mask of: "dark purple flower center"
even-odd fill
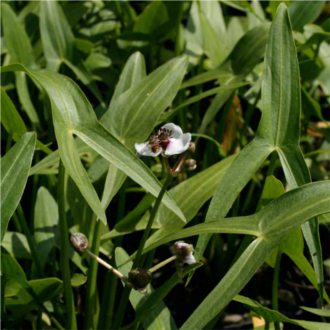
[[[164,151],[166,149],[170,141],[170,139],[172,131],[168,129],[164,128],[160,128],[157,133],[150,136],[149,140],[149,144],[152,151],[152,152],[156,153],[161,147]]]

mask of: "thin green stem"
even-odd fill
[[[58,180],[58,191],[57,196],[58,200],[59,220],[59,227],[61,240],[60,241],[60,261],[62,273],[63,284],[64,294],[66,313],[66,329],[77,329],[77,324],[75,311],[74,300],[71,283],[70,269],[69,262],[69,235],[66,217],[66,203],[67,183],[67,179],[64,167],[60,161]]]
[[[36,269],[38,274],[42,276],[43,272],[39,257],[38,255],[36,243],[34,238],[31,234],[26,221],[21,205],[19,205],[17,209],[17,219],[19,223],[19,224],[23,231],[27,239],[29,247],[31,252],[32,258],[35,263]]]
[[[88,270],[88,278],[86,294],[86,305],[85,309],[86,311],[84,323],[84,329],[94,329],[95,327],[93,324],[93,319],[95,319],[96,307],[97,306],[96,301],[97,291],[96,286],[97,280],[98,262],[92,257],[90,266]],[[92,221],[95,222],[94,232],[92,244],[91,248],[91,252],[97,256],[99,252],[100,240],[100,221],[96,221],[96,217],[93,217]]]
[[[279,281],[279,277],[281,258],[281,252],[278,252],[276,259],[273,277],[272,286],[272,309],[278,311],[278,299]],[[275,321],[274,324],[275,330],[280,330],[280,325],[278,321]]]
[[[150,216],[146,227],[143,233],[137,253],[135,258],[133,264],[132,268],[140,267],[142,266],[141,262],[141,258],[144,247],[147,240],[149,236],[154,220],[162,200],[163,196],[164,196],[169,185],[172,180],[172,174],[169,173],[166,178],[165,182],[155,202],[155,204],[150,214]]]
[[[164,184],[155,202],[155,204],[151,212],[147,225],[140,242],[133,264],[132,269],[143,266],[141,259],[144,247],[147,240],[149,236],[153,223],[161,202],[163,197],[166,192],[167,188],[172,180],[172,174],[168,173]],[[127,305],[127,303],[131,289],[130,287],[125,287],[123,292],[121,298],[115,319],[113,325],[114,328],[116,329],[120,327],[124,316]]]
[[[166,265],[171,262],[175,260],[176,260],[177,256],[175,255],[157,264],[149,269],[147,270],[152,273],[158,270]]]

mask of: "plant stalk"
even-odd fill
[[[163,197],[164,196],[169,185],[173,177],[170,171],[167,175],[165,182],[155,202],[155,204],[151,212],[147,225],[140,242],[136,256],[133,263],[132,269],[138,267],[142,267],[142,263],[141,259],[143,250],[146,242],[149,236],[153,223],[161,202]],[[113,325],[114,328],[116,329],[120,327],[125,313],[130,292],[132,288],[125,287],[123,292],[121,298],[115,319]]]
[[[273,277],[272,286],[272,309],[278,311],[278,299],[279,279],[280,268],[281,258],[281,252],[278,252],[276,259]],[[280,325],[278,321],[276,321],[275,320],[274,325],[275,330],[280,330]]]
[[[62,273],[64,294],[66,312],[67,316],[66,323],[66,329],[77,329],[77,325],[74,302],[73,294],[72,289],[69,262],[69,235],[67,223],[66,218],[66,204],[67,182],[67,178],[65,172],[65,168],[60,160],[58,180],[58,191],[57,193],[59,216],[60,244],[60,261]]]
[[[96,285],[97,281],[98,263],[96,259],[92,258],[90,266],[88,270],[88,278],[86,294],[86,301],[85,308],[86,312],[84,322],[84,329],[94,329],[93,320],[95,316],[96,298],[97,292]],[[95,223],[94,230],[93,240],[92,242],[91,251],[94,255],[98,255],[100,243],[100,221],[95,221],[97,220],[95,216],[93,216],[92,223]]]

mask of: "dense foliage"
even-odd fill
[[[186,329],[281,329],[328,329],[330,299],[328,295],[330,267],[329,239],[330,217],[330,114],[330,6],[324,1],[225,1],[1,1],[2,38],[1,136],[2,146],[1,175],[1,312],[3,329]]]

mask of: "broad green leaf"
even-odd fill
[[[20,233],[7,231],[4,235],[3,241],[2,241],[1,245],[7,250],[9,254],[18,259],[22,258],[26,259],[30,259],[31,257],[30,249],[26,236]]]
[[[149,75],[120,95],[114,105],[103,116],[102,120],[110,124],[109,129],[117,138],[129,146],[137,142],[142,142],[147,139],[156,124],[158,119],[161,114],[172,102],[180,87],[187,65],[186,59],[183,57],[177,58],[170,61],[158,68]]]
[[[7,229],[8,223],[16,208],[22,196],[28,177],[34,151],[36,138],[34,133],[25,133],[21,138],[5,155],[1,160],[1,204],[1,242]]]
[[[5,3],[1,3],[2,15],[2,20],[5,43],[10,57],[10,63],[19,62],[29,68],[36,68],[33,50],[29,39],[24,27],[9,5]],[[21,103],[29,118],[34,125],[39,125],[39,121],[37,113],[34,107],[29,94],[25,72],[15,73],[16,78],[17,92]]]
[[[221,312],[224,307],[234,298],[251,278],[257,270],[271,253],[273,248],[272,242],[258,238],[253,241],[246,249],[239,258],[233,265],[222,279],[211,292],[195,310],[182,326],[180,330],[202,329]]]
[[[17,111],[16,108],[7,94],[5,90],[1,86],[1,122],[4,127],[10,136],[12,136],[16,142],[27,130],[23,120]]]
[[[223,18],[221,7],[218,2],[210,2],[205,1],[201,2],[193,2],[190,10],[188,23],[185,31],[186,49],[185,53],[189,56],[189,61],[195,65],[204,52],[210,59],[214,68],[218,64],[222,63],[228,53],[226,34],[226,27],[224,17]]]
[[[280,4],[270,32],[265,59],[265,70],[262,86],[262,116],[257,133],[275,147],[279,155],[284,172],[290,188],[298,186],[305,183],[310,182],[310,176],[299,146],[301,101],[300,90],[300,80],[299,67],[295,45],[292,34],[288,13],[284,4]],[[314,267],[318,276],[318,280],[320,284],[320,292],[324,291],[321,288],[323,281],[322,252],[319,239],[317,219],[312,219],[311,221],[303,225],[303,232],[313,260]]]
[[[53,277],[38,279],[27,282],[29,288],[27,289],[22,288],[17,294],[16,296],[13,296],[6,299],[6,308],[10,309],[14,313],[23,315],[32,309],[38,306],[40,309],[40,306],[43,302],[48,301],[59,295],[62,289],[62,282],[60,279]],[[33,297],[28,291],[35,292]]]
[[[318,182],[306,184],[298,188],[291,190],[270,203],[258,213],[260,216],[259,228],[263,236],[271,239],[275,239],[302,224],[307,220],[318,215],[329,212],[330,208],[330,196],[329,192],[330,186],[330,181],[320,181]]]
[[[277,311],[263,306],[259,303],[247,297],[242,296],[238,294],[233,300],[240,303],[247,305],[255,314],[262,316],[266,320],[270,322],[278,321],[279,322],[283,322],[296,325],[308,330],[325,330],[329,328],[329,324],[318,322],[306,321],[302,320],[292,319]]]
[[[137,18],[134,25],[133,30],[134,32],[149,35],[155,34],[155,30],[160,29],[161,25],[168,21],[168,17],[166,7],[163,2],[152,2],[148,4],[141,14]]]
[[[272,151],[272,147],[263,140],[256,138],[245,147],[238,155],[232,163],[218,184],[218,186],[212,199],[204,222],[215,221],[221,218],[224,218],[234,202],[238,194],[248,182],[252,176]],[[204,251],[210,236],[201,236],[198,241],[196,248],[197,259],[201,257]]]
[[[89,90],[93,93],[100,103],[102,107],[105,107],[101,93],[97,85],[94,80],[92,73],[88,71],[89,70],[82,65],[84,64],[75,65],[68,60],[67,59],[63,59],[63,63],[69,68],[84,85],[86,85]]]
[[[262,210],[252,216],[224,219],[218,219],[212,223],[207,223],[194,226],[190,228],[184,229],[175,234],[169,236],[160,242],[151,247],[154,248],[160,243],[164,244],[169,241],[184,238],[193,235],[199,235],[205,228],[205,232],[244,233],[258,236],[246,249],[220,282],[204,300],[183,325],[181,329],[200,329],[206,326],[212,319],[218,315],[221,311],[246,284],[257,270],[278,246],[283,239],[287,237],[291,230],[299,227],[302,223],[319,214],[329,212],[330,208],[330,198],[329,193],[330,185],[330,181],[319,182],[307,184],[283,194],[282,196],[266,205]]]
[[[17,65],[13,65],[2,69],[3,72],[16,70],[27,71],[29,76],[43,87],[47,93],[51,102],[54,125],[60,156],[65,166],[68,173],[75,182],[84,197],[97,216],[105,223],[106,221],[104,210],[87,174],[81,163],[74,136],[76,135],[98,153],[143,187],[149,192],[157,197],[161,187],[159,181],[145,164],[114,137],[98,122],[94,112],[86,97],[75,83],[67,77],[54,72],[44,70],[40,71],[28,71],[23,66]],[[161,201],[184,221],[184,216],[171,197],[167,193]]]
[[[149,310],[148,316],[144,318],[142,322],[145,328],[154,330],[161,329],[169,329],[167,330],[177,329],[174,321],[169,311],[166,306],[162,301],[161,298],[159,302],[152,310]],[[121,248],[117,248],[115,251],[116,264],[123,265],[118,268],[123,274],[127,276],[132,266],[133,262],[125,262],[129,259],[129,255]],[[135,310],[140,307],[141,303],[145,300],[145,295],[133,289],[130,294],[129,299],[132,305]],[[147,290],[152,290],[150,285]]]
[[[125,65],[122,71],[109,105],[108,111],[111,113],[115,111],[116,104],[120,96],[130,88],[137,84],[146,77],[146,72],[145,63],[143,55],[139,52],[136,52],[130,56]],[[111,116],[103,116],[101,121],[103,125],[107,128],[111,129]]]
[[[55,1],[42,1],[40,4],[40,28],[41,38],[48,68],[57,71],[63,59],[71,60],[74,43],[74,37],[70,27],[60,4]]]
[[[145,61],[143,56],[140,52],[136,52],[130,56],[125,65],[122,71],[107,111],[111,113],[115,112],[116,105],[118,100],[120,96],[130,88],[137,84],[146,77]],[[109,166],[105,184],[102,196],[102,202],[103,206],[107,207],[122,185],[126,177],[126,175],[113,165],[109,163]],[[103,116],[101,119],[101,123],[107,128],[111,131],[111,116]]]
[[[43,187],[39,187],[37,194],[35,207],[34,214],[34,234],[38,252],[40,262],[43,266],[47,263],[48,256],[51,250],[55,245],[55,236],[57,231],[58,221],[58,207],[56,202],[53,197],[47,189]]]
[[[266,52],[264,67],[264,75],[262,83],[262,117],[258,129],[258,134],[274,146],[281,146],[284,144],[293,144],[297,143],[299,139],[300,97],[299,68],[295,46],[285,5],[281,4],[278,9],[277,14],[271,27]]]
[[[30,68],[35,68],[35,64],[32,46],[28,36],[23,26],[20,21],[11,8],[9,4],[2,2],[1,6],[2,12],[2,16],[3,32],[7,50],[10,56],[10,63],[18,62]]]
[[[269,29],[269,25],[261,25],[256,27],[249,31],[241,37],[237,43],[229,56],[231,63],[232,68],[235,75],[244,76],[254,69],[255,66],[261,61],[264,56],[267,40]]]
[[[313,22],[321,13],[325,5],[325,1],[320,0],[318,1],[303,1],[303,2],[295,0],[290,3],[288,10],[293,29],[296,30],[302,31],[304,26],[308,23]]]

